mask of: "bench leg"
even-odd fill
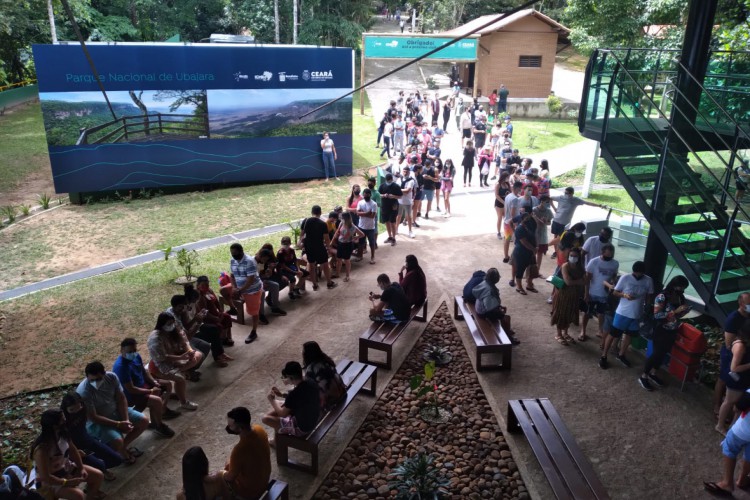
[[[368,395],[374,396],[376,395],[377,379],[377,370],[374,370],[372,375],[369,380],[369,389],[364,386],[359,391]]]
[[[509,401],[508,405],[507,418],[506,423],[507,427],[507,431],[511,433],[516,433],[520,429],[517,417]]]
[[[415,319],[421,322],[426,322],[427,320],[427,315],[428,301],[426,298],[421,309],[421,314],[415,315]]]
[[[359,362],[367,364],[369,364],[368,356],[369,348],[367,344],[361,339],[360,338],[359,347]]]
[[[509,345],[508,348],[504,349],[503,353],[502,354],[502,368],[505,369],[510,370],[511,368],[512,349]]]
[[[233,301],[234,307],[237,312],[236,320],[238,324],[245,325],[244,308],[244,302],[239,300],[235,300]]]
[[[277,465],[284,466],[288,465],[288,442],[285,438],[279,439],[279,434],[275,432],[274,436],[274,440],[276,444]]]
[[[463,314],[460,312],[458,303],[456,299],[454,297],[454,319],[459,320],[463,320],[464,318]]]
[[[482,354],[481,350],[477,347],[476,356],[476,368],[477,372],[482,371],[486,368],[482,365]]]
[[[275,433],[276,450],[277,458],[277,464],[281,466],[285,466],[305,472],[313,474],[317,474],[319,465],[318,458],[318,448],[316,444],[305,441],[297,441],[303,446],[291,446],[293,438]],[[311,463],[309,465],[289,459],[289,447],[311,454]]]

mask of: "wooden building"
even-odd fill
[[[487,96],[502,83],[510,90],[510,98],[545,98],[550,94],[556,54],[569,44],[568,37],[570,30],[547,16],[533,9],[526,9],[507,17],[480,31],[478,59],[476,63],[464,63],[459,65],[462,82],[462,86]],[[441,33],[441,35],[453,37],[465,34],[493,19],[496,15],[489,15],[480,17],[452,30]]]

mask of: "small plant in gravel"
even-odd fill
[[[446,488],[451,483],[434,464],[434,456],[419,453],[406,459],[399,465],[393,469],[389,476],[394,479],[389,482],[388,487],[397,491],[396,498],[402,500],[423,500],[443,498],[447,493]]]
[[[5,219],[7,219],[7,223],[8,225],[12,224],[15,220],[17,213],[16,207],[11,205],[3,206],[0,212]]]
[[[436,367],[435,361],[429,361],[424,366],[424,373],[415,375],[410,380],[410,387],[412,391],[417,391],[415,395],[419,398],[429,395],[428,402],[429,406],[423,409],[420,414],[422,418],[430,422],[441,422],[447,419],[451,414],[438,406],[438,393],[437,395],[438,386],[434,379]]]
[[[425,350],[422,358],[429,362],[432,361],[438,366],[442,366],[448,364],[453,358],[452,354],[447,348],[440,346],[430,344]]]
[[[44,209],[48,209],[50,205],[51,201],[51,196],[46,193],[43,193],[39,195],[38,200],[43,210]]]
[[[287,224],[290,228],[292,232],[294,245],[295,247],[298,245],[298,241],[301,234],[301,221],[288,221]]]
[[[30,206],[26,204],[22,204],[19,208],[22,214],[22,215],[27,216],[30,214],[31,208]]]

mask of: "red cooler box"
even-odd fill
[[[671,358],[669,366],[669,372],[681,381],[693,380],[700,365],[700,359],[707,349],[707,341],[703,333],[694,326],[684,323],[679,327],[677,338],[671,353]]]

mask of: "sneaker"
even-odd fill
[[[438,213],[442,211],[441,210],[440,207],[436,207],[436,210]]]
[[[289,299],[292,300],[297,300],[298,296],[293,292],[292,292],[288,294]]]
[[[500,240],[504,239],[503,238],[503,236],[502,232],[498,232],[497,234],[497,238]]]
[[[551,259],[555,259],[557,255],[556,251],[551,254]]]
[[[414,233],[410,231],[408,234],[409,237],[413,239],[414,237],[415,239],[415,235]]]
[[[157,426],[154,428],[152,430],[161,436],[169,438],[173,437],[176,433],[166,424],[162,423],[161,425]],[[197,409],[197,404],[196,407]]]
[[[417,214],[417,217],[421,217],[422,215],[421,211],[420,213],[419,211]]]
[[[606,357],[601,357],[598,363],[599,367],[602,369],[608,369],[609,365],[608,361]]]
[[[420,228],[420,226],[417,222],[413,222],[413,227]]]
[[[181,414],[178,412],[167,407],[165,407],[162,417],[162,419],[166,419],[167,420],[175,418],[180,416]]]
[[[403,226],[407,226],[407,221],[405,220],[400,224]]]
[[[395,246],[396,244],[396,240],[397,239],[393,238],[390,243],[391,243],[391,246]]]
[[[553,298],[551,295],[547,300],[547,304],[552,304],[553,302]]]
[[[286,316],[287,314],[287,312],[282,309],[278,307],[275,307],[271,309],[271,312],[277,315],[282,316]]]
[[[493,175],[490,179],[491,180],[495,180],[496,178],[497,177]]]
[[[639,377],[638,381],[642,388],[650,392],[654,390],[652,386],[647,378]]]
[[[451,216],[451,215],[449,212],[445,214],[446,219],[447,218],[450,218]]]
[[[633,365],[629,361],[624,355],[619,355],[619,353],[616,357],[617,360],[621,362],[625,367],[629,368]]]
[[[199,405],[198,404],[191,401],[187,401],[185,402],[180,404],[180,408],[186,410],[193,411],[197,410]]]
[[[664,382],[659,378],[655,375],[651,374],[648,374],[648,379],[652,382],[657,386],[660,387],[664,387]]]
[[[249,344],[256,340],[258,337],[257,332],[254,330],[246,337],[245,342],[247,344]]]
[[[393,238],[389,237],[384,240],[384,243],[389,243],[393,241]]]
[[[262,314],[259,317],[259,323],[263,325],[268,325],[269,323],[269,322],[266,316]]]

